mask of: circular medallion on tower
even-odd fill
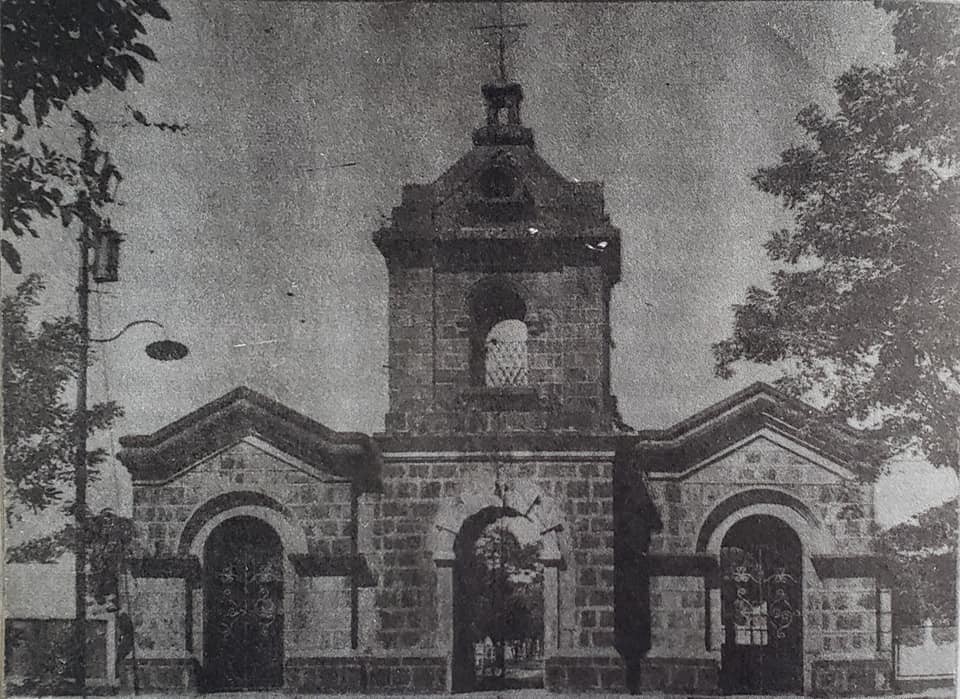
[[[481,189],[484,196],[488,199],[501,200],[510,198],[514,193],[516,189],[516,183],[514,175],[507,170],[501,167],[492,167],[485,172],[481,178]]]
[[[466,211],[470,225],[478,225],[486,223],[496,223],[500,224],[530,221],[536,217],[536,209],[532,198],[519,175],[512,167],[494,163],[479,173],[473,186],[473,193],[466,207]]]

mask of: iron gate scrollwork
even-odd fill
[[[756,693],[802,691],[802,561],[799,541],[795,533],[779,520],[764,515],[747,518],[731,528],[724,540],[721,552],[721,586],[724,632],[722,663],[724,689],[729,693]]]
[[[214,530],[207,542],[205,558],[205,644],[204,663],[207,689],[214,690],[262,689],[282,686],[283,612],[283,580],[282,547],[278,536],[268,525],[254,518],[238,517],[227,521]]]

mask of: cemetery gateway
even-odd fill
[[[131,615],[136,649],[119,663],[126,686],[168,693],[279,689],[295,692],[441,692],[541,686],[553,691],[637,691],[839,695],[885,691],[891,671],[890,597],[876,552],[872,485],[857,478],[863,437],[765,384],[756,384],[667,429],[633,431],[622,424],[610,386],[610,298],[620,276],[620,234],[606,215],[600,183],[568,181],[538,155],[532,131],[521,122],[522,86],[502,78],[482,86],[486,121],[473,132],[473,147],[431,184],[407,184],[388,224],[373,234],[389,273],[389,409],[381,435],[336,432],[248,388],[239,388],[152,434],[123,437],[120,458],[132,475],[136,547]]]

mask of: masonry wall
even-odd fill
[[[294,602],[295,618],[290,626],[290,642],[300,656],[322,655],[332,652],[342,651],[351,647],[351,582],[347,576],[330,576],[326,577],[297,577]]]
[[[133,587],[134,601],[132,605],[132,618],[136,632],[138,650],[144,651],[150,656],[175,655],[185,649],[185,636],[188,629],[185,617],[187,586],[182,578],[144,578],[136,581]]]
[[[875,530],[873,522],[873,491],[871,485],[845,479],[802,455],[761,437],[696,472],[677,479],[666,474],[651,474],[647,489],[662,523],[662,530],[651,537],[648,551],[655,556],[694,555],[703,544],[702,531],[711,513],[729,497],[763,489],[791,495],[805,507],[827,539],[835,542],[835,551],[844,556],[875,554]],[[819,693],[875,691],[889,686],[889,654],[879,649],[878,580],[874,577],[849,577],[849,570],[840,575],[817,569],[811,556],[811,541],[801,541],[804,549],[803,588],[803,641],[806,691]],[[650,649],[645,658],[646,676],[640,686],[650,690],[654,681],[670,691],[715,691],[720,669],[720,593],[710,576],[694,568],[681,575],[653,574],[649,577]],[[877,668],[887,673],[885,681],[877,679]]]
[[[559,647],[547,652],[554,658],[592,656],[606,658],[583,668],[576,680],[593,688],[623,686],[622,667],[613,660],[613,577],[613,504],[610,462],[591,458],[529,462],[496,462],[476,459],[413,461],[385,452],[382,496],[371,505],[373,516],[370,561],[380,575],[376,595],[376,642],[381,651],[396,654],[412,654],[428,649],[442,657],[449,655],[453,621],[450,607],[438,592],[439,569],[436,560],[437,522],[445,501],[471,498],[478,488],[488,487],[492,494],[496,471],[508,494],[541,492],[560,515],[564,539],[564,564],[559,573]],[[564,670],[547,673],[558,683],[569,682]],[[532,504],[518,497],[517,509]]]
[[[655,655],[670,657],[701,657],[704,653],[707,621],[705,615],[707,592],[702,578],[695,576],[657,576],[650,579],[650,623],[651,643]]]
[[[171,482],[160,485],[136,485],[133,494],[133,516],[136,528],[135,547],[139,556],[176,556],[184,526],[196,509],[216,496],[241,491],[248,491],[265,494],[287,509],[303,529],[310,553],[329,556],[349,555],[351,548],[351,484],[337,479],[321,480],[246,442],[243,442],[202,462]]]
[[[396,265],[390,268],[388,287],[388,382],[389,410],[386,429],[406,432],[416,430],[415,416],[424,413],[432,398],[433,370],[433,269],[425,267],[408,267]]]
[[[759,439],[689,477],[680,479],[650,476],[649,490],[663,524],[662,530],[651,539],[650,552],[694,552],[702,523],[713,508],[734,494],[758,487],[771,487],[794,496],[808,508],[845,554],[867,554],[875,551],[875,536],[872,485],[852,481],[846,481],[814,464],[807,459],[765,439]]]
[[[877,607],[878,599],[876,579],[870,577],[819,579],[807,588],[809,592],[806,613],[806,621],[810,634],[808,648],[821,658],[833,658],[846,659],[875,657],[877,648]]]
[[[436,579],[435,552],[429,548],[441,499],[458,497],[478,482],[491,481],[496,465],[486,462],[391,463],[390,454],[385,454],[384,491],[379,503],[374,506],[373,557],[382,575],[376,596],[380,622],[378,637],[384,650],[435,646],[438,624],[453,621],[438,619],[435,597]],[[564,644],[576,648],[608,647],[612,646],[613,562],[612,496],[609,463],[579,463],[499,464],[501,481],[509,485],[526,479],[561,504],[570,536],[570,548],[565,577],[572,585],[565,593],[573,603],[563,617]]]
[[[137,649],[137,683],[144,690],[190,692],[198,690],[203,665],[204,627],[202,572],[203,550],[192,545],[204,524],[219,513],[251,514],[250,507],[271,510],[271,524],[284,541],[284,663],[294,669],[319,657],[340,656],[352,652],[352,581],[347,571],[299,570],[289,554],[312,556],[319,560],[346,559],[352,554],[352,485],[347,481],[294,466],[286,457],[247,442],[242,442],[201,462],[168,483],[134,485],[135,557],[139,562],[134,570],[132,615]],[[132,685],[134,668],[129,660],[125,664],[125,683]],[[295,671],[287,680],[303,679]]]
[[[468,298],[474,284],[492,275],[469,271],[447,272],[397,266],[391,269],[389,312],[389,379],[390,411],[387,418],[387,432],[416,433],[497,430],[497,425],[463,422],[472,418],[470,409],[464,410],[464,393],[474,386],[470,369],[472,322]],[[541,406],[532,410],[527,408],[505,417],[513,429],[525,431],[562,428],[601,429],[609,428],[610,407],[609,390],[608,283],[600,266],[594,267],[565,267],[556,271],[517,272],[494,275],[518,287],[527,305],[529,386],[535,389]],[[436,351],[434,355],[434,312],[436,321]]]

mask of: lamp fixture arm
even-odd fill
[[[106,343],[114,341],[124,334],[127,330],[134,326],[142,324],[150,324],[158,326],[162,329],[164,328],[163,324],[157,321],[145,319],[140,320],[136,320],[129,323],[113,336],[106,338],[89,338],[89,342]]]

